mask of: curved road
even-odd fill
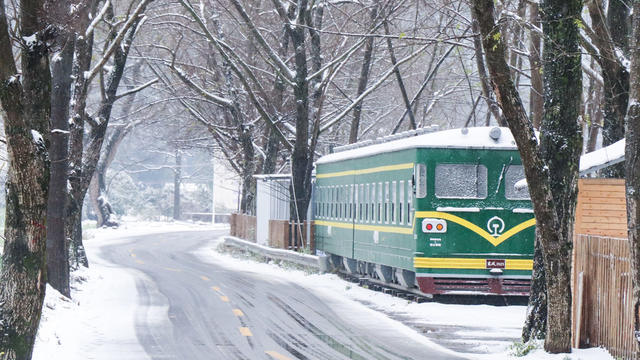
[[[135,269],[145,274],[136,280],[140,306],[136,320],[136,333],[140,342],[151,359],[274,359],[278,360],[297,359],[356,359],[360,360],[379,359],[458,359],[452,353],[440,351],[428,342],[406,337],[395,328],[383,326],[382,315],[354,311],[353,305],[347,306],[334,300],[328,300],[294,283],[273,280],[255,273],[234,271],[219,265],[202,262],[192,253],[222,235],[224,231],[178,232],[131,237],[128,243],[102,247],[102,258],[123,267]]]

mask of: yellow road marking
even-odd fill
[[[273,351],[266,351],[264,352],[273,358],[273,359],[280,360],[291,360],[290,358],[283,355],[277,352]]]
[[[240,317],[244,316],[243,312],[239,309],[233,309],[232,311],[235,316]]]
[[[248,337],[253,335],[249,328],[247,327],[240,327],[239,330],[242,336]]]
[[[229,302],[229,298],[227,296],[221,295],[220,297],[221,301],[225,302]]]
[[[345,176],[352,175],[358,175],[375,173],[380,172],[400,170],[408,169],[412,169],[414,165],[413,163],[405,163],[402,164],[383,166],[357,170],[350,170],[330,173],[320,174],[316,175],[317,178],[325,178]]]
[[[212,289],[217,292],[220,292],[220,287],[216,286],[212,286]]]
[[[136,263],[140,264],[144,264],[144,262],[140,260],[136,260]]]
[[[164,267],[165,270],[175,272],[179,272],[183,271],[181,269],[166,267]]]
[[[207,277],[202,275],[202,276],[199,277],[204,281],[208,281],[211,280]]]
[[[136,257],[136,254],[134,253],[130,253],[130,256],[134,258]]]

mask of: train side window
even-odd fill
[[[396,214],[397,194],[397,183],[398,182],[394,181],[391,184],[391,220],[390,218],[391,223],[395,224],[396,222]]]
[[[520,189],[516,189],[515,185],[519,180],[525,179],[524,168],[522,165],[509,165],[505,173],[505,197],[510,200],[530,200],[530,196],[529,194],[528,187],[524,187]]]
[[[359,184],[358,187],[359,200],[358,205],[358,221],[362,222],[362,211],[363,193],[363,184]]]
[[[375,222],[375,210],[376,196],[376,192],[375,187],[376,189],[376,184],[372,182],[370,191],[371,189],[370,212],[370,222],[373,223]]]
[[[322,217],[325,218],[326,216],[326,187],[322,187]]]
[[[350,191],[350,195],[349,214],[349,218],[352,222],[355,217],[355,213],[354,204],[356,194],[354,190],[354,186],[352,183],[350,186],[349,184]]]
[[[387,180],[384,185],[384,223],[389,223],[389,219],[390,201],[390,190],[389,183]]]
[[[435,193],[438,198],[483,199],[487,197],[487,169],[484,165],[474,164],[437,164],[435,171]]]
[[[341,185],[340,188],[340,198],[339,196],[340,202],[340,220],[343,220],[345,216],[345,190],[343,185]]]
[[[416,198],[422,198],[426,197],[427,193],[427,185],[426,166],[425,164],[417,163],[414,168],[415,188],[415,192]]]
[[[378,203],[377,210],[377,221],[378,223],[382,223],[382,204],[384,200],[383,195],[383,189],[382,182],[378,183],[378,192],[377,205]]]
[[[367,222],[368,222],[369,216],[369,212],[368,214],[369,208],[369,184],[367,183],[368,184],[364,184],[364,190],[365,192],[364,199],[363,199],[365,203],[364,208],[365,213],[364,216],[364,221]]]
[[[407,213],[406,211],[407,224],[410,225],[412,224],[412,205],[413,197],[411,192],[407,191]],[[406,190],[409,190],[409,186],[408,189]]]
[[[333,198],[334,206],[334,211],[333,218],[337,220],[338,218],[338,204],[339,206],[338,199],[338,190],[341,189],[337,186],[334,186],[334,193],[335,197]]]
[[[400,180],[402,181],[399,181],[399,188],[398,192],[399,196],[399,203],[398,208],[399,212],[398,217],[398,222],[399,224],[403,224],[403,207],[405,195],[405,190],[404,181]]]

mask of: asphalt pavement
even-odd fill
[[[222,235],[223,231],[178,232],[131,237],[127,243],[102,247],[102,257],[119,266],[136,270],[134,274],[143,273],[136,280],[140,308],[136,317],[136,333],[141,344],[151,359],[183,359],[188,360],[211,359],[274,359],[278,360],[297,359],[355,359],[359,360],[434,359],[461,359],[451,354],[436,349],[426,341],[408,337],[395,329],[384,326],[379,317],[364,315],[334,300],[329,300],[295,283],[272,279],[259,274],[228,269],[220,265],[203,262],[192,253]]]

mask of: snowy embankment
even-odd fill
[[[149,358],[138,342],[135,331],[135,320],[139,308],[136,287],[136,276],[144,276],[114,266],[100,258],[100,250],[102,246],[127,242],[126,238],[131,236],[176,231],[199,231],[206,230],[212,226],[186,223],[129,222],[116,229],[89,229],[84,242],[91,268],[78,270],[72,274],[72,299],[65,298],[48,285],[39,331],[37,335],[33,360],[53,360],[120,359],[143,360]]]
[[[315,292],[320,296],[325,296],[333,300],[340,299],[350,301],[354,307],[366,307],[385,314],[396,322],[402,333],[412,337],[424,335],[430,341],[456,351],[468,359],[500,359],[553,360],[576,359],[586,360],[605,359],[614,359],[603,349],[574,349],[572,354],[550,355],[541,350],[542,344],[522,357],[513,356],[516,350],[512,349],[515,340],[519,339],[526,312],[526,306],[457,305],[436,303],[424,303],[420,304],[363,288],[341,279],[336,274],[308,274],[303,271],[283,268],[272,263],[259,263],[248,257],[244,259],[217,252],[215,244],[196,253],[201,260],[245,272],[253,272],[272,277],[281,281],[292,281]]]

